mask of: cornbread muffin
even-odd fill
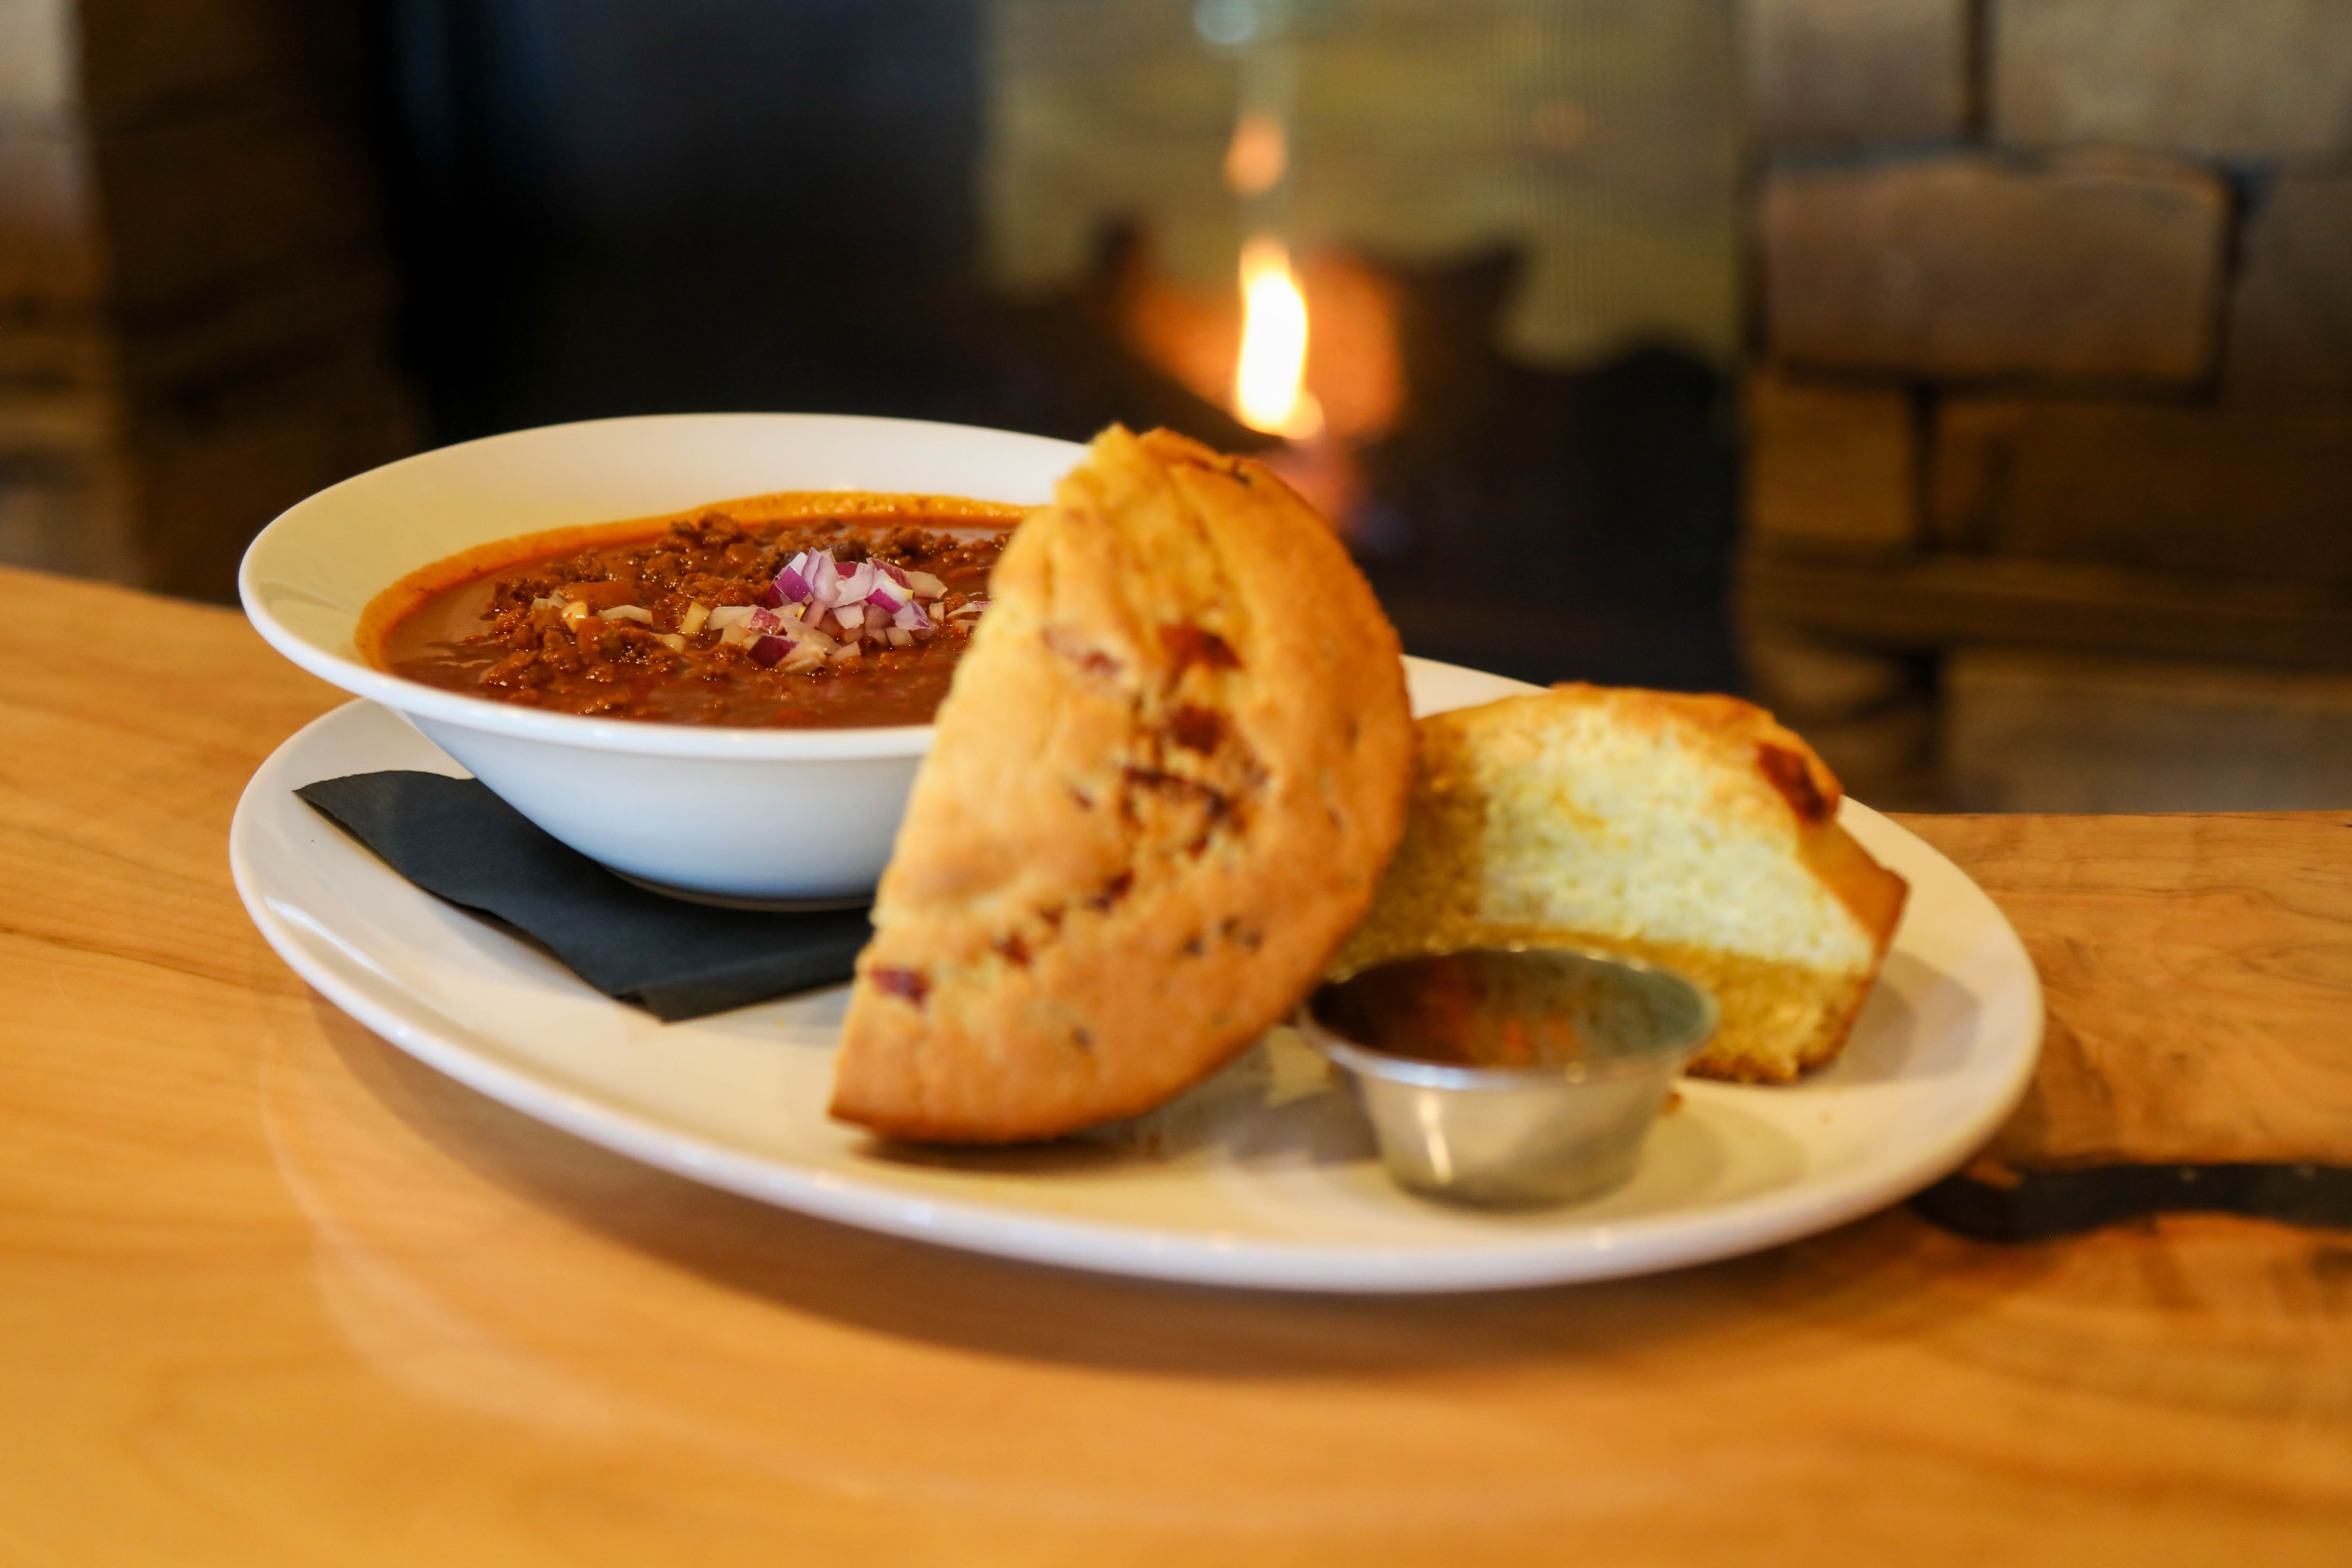
[[[1137,436],[1114,426],[1058,488],[1055,502],[1020,526],[994,571],[991,606],[956,674],[875,903],[876,936],[860,959],[836,1070],[833,1115],[894,1137],[937,1142],[999,1142],[1051,1136],[1151,1109],[1221,1066],[1288,1011],[1365,910],[1402,826],[1412,736],[1397,637],[1328,522],[1265,468],[1165,432]]]
[[[1720,1033],[1690,1070],[1705,1077],[1784,1083],[1835,1058],[1860,1011],[1901,913],[1908,885],[1872,859],[1835,822],[1841,786],[1807,744],[1761,710],[1736,699],[1572,685],[1422,719],[1408,828],[1370,915],[1334,963],[1340,975],[1401,955],[1517,941],[1589,946],[1645,958],[1681,971],[1713,991],[1721,1007]]]

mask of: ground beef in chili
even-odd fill
[[[923,723],[930,720],[977,616],[954,613],[981,599],[1004,537],[995,521],[942,530],[862,521],[747,523],[716,513],[677,522],[660,535],[505,566],[432,595],[394,624],[383,647],[391,671],[446,689],[555,711],[669,722],[761,727],[841,727]],[[906,647],[865,646],[857,657],[803,671],[764,668],[706,621],[712,609],[756,605],[782,566],[803,550],[826,550],[845,569],[866,559],[940,578],[947,596],[928,605],[938,629]],[[606,618],[603,612],[634,606],[646,617]]]

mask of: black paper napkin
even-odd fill
[[[632,886],[542,831],[478,781],[411,771],[386,771],[320,781],[294,792],[417,886],[452,903],[520,928],[597,990],[676,1023],[848,978],[872,929],[863,909],[792,913],[732,910],[684,902]]]

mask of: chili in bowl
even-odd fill
[[[619,419],[526,431],[431,452],[362,475],[310,499],[272,522],[248,551],[239,582],[247,613],[265,638],[308,670],[397,711],[530,819],[625,877],[693,898],[769,906],[857,901],[877,879],[958,655],[986,610],[986,576],[1007,533],[1081,453],[1075,445],[1021,435],[905,421],[814,416],[703,416]]]
[[[988,574],[1022,509],[941,498],[820,492],[761,498],[698,509],[651,532],[645,522],[532,536],[465,552],[411,574],[370,605],[358,635],[362,654],[379,668],[432,686],[542,710],[662,722],[772,728],[842,728],[928,723],[945,694],[955,662],[985,608]]]

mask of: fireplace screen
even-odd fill
[[[245,541],[302,495],[424,444],[593,416],[684,410],[833,410],[958,421],[1082,438],[1116,419],[1263,455],[1334,518],[1413,651],[1521,676],[1745,691],[1807,735],[1859,798],[1892,805],[2085,810],[2344,805],[2352,765],[2352,5],[2280,0],[241,0],[234,7],[16,0],[0,79],[0,558],[226,601]]]
[[[714,407],[823,409],[953,419],[1083,438],[1109,421],[1175,426],[1223,447],[1265,455],[1343,527],[1414,651],[1522,675],[1720,688],[1736,683],[1724,606],[1736,509],[1726,370],[1738,348],[1740,135],[1735,36],[1724,0],[987,0],[986,4],[467,6],[406,0],[393,81],[412,337],[444,436],[613,413]]]

